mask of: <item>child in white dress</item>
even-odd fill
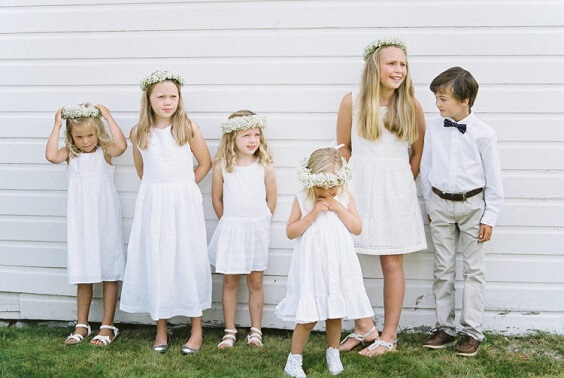
[[[352,195],[345,184],[351,177],[350,168],[335,148],[325,148],[314,151],[308,159],[304,159],[298,169],[299,177],[305,189],[296,195],[286,229],[288,238],[297,240],[294,249],[288,279],[286,297],[276,306],[276,314],[280,319],[297,322],[292,339],[292,348],[285,367],[285,374],[296,377],[305,377],[302,365],[302,353],[311,331],[318,321],[325,320],[328,346],[326,357],[330,373],[336,375],[343,371],[338,349],[341,332],[341,318],[352,319],[373,316],[373,311],[364,287],[361,269],[354,247],[352,235],[359,235],[363,226]]]
[[[120,204],[113,177],[114,167],[111,163],[111,158],[119,156],[128,148],[124,135],[106,107],[102,105],[81,104],[77,106],[61,108],[56,112],[54,127],[47,143],[45,156],[49,162],[57,164],[67,160],[69,174],[67,208],[67,267],[68,283],[77,285],[77,309],[78,321],[74,331],[65,341],[65,345],[76,345],[92,333],[88,318],[92,297],[93,283],[103,282],[103,302],[104,312],[99,334],[90,341],[92,345],[104,346],[110,344],[118,334],[118,329],[113,325],[118,292],[118,281],[122,280],[125,263],[125,257],[121,218]],[[65,146],[58,149],[58,141],[63,118],[66,119]],[[100,117],[104,118],[108,124],[111,134],[110,138]]]
[[[228,120],[221,125],[223,136],[215,160],[212,184],[212,203],[217,216],[220,219],[209,245],[210,262],[215,268],[215,272],[224,274],[222,302],[225,324],[225,335],[217,347],[221,349],[232,347],[236,339],[237,330],[235,326],[237,299],[237,293],[241,274],[246,274],[249,293],[249,309],[251,321],[250,333],[247,337],[247,343],[254,346],[262,346],[262,335],[261,328],[264,297],[263,288],[263,272],[267,269],[270,235],[270,221],[276,205],[277,197],[276,180],[270,152],[263,131],[266,124],[265,118],[247,110],[241,110],[230,115]]]
[[[155,352],[164,353],[169,345],[167,319],[177,315],[191,317],[191,336],[181,348],[183,355],[199,352],[202,342],[202,328],[201,319],[203,310],[211,307],[211,275],[207,250],[206,232],[202,202],[202,195],[197,185],[211,169],[211,158],[205,141],[197,124],[188,118],[184,109],[180,88],[185,81],[178,75],[167,71],[156,71],[142,81],[143,96],[139,123],[131,130],[130,138],[132,142],[134,162],[138,175],[142,179],[137,198],[127,254],[127,260],[120,306],[123,311],[137,313],[147,312],[157,323],[157,331],[153,346]],[[199,164],[193,169],[193,156]]]

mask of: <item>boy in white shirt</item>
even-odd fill
[[[430,338],[423,346],[432,349],[443,349],[456,343],[455,311],[455,268],[457,240],[463,257],[463,272],[464,288],[460,323],[462,327],[461,336],[456,348],[457,355],[472,356],[477,354],[480,343],[484,338],[482,331],[485,283],[485,252],[482,243],[490,240],[497,218],[503,204],[503,192],[496,134],[492,128],[478,119],[471,111],[479,85],[469,72],[459,67],[453,67],[438,75],[429,86],[435,95],[437,107],[442,118],[429,122],[426,130],[424,148],[421,164],[421,186],[430,224],[432,237],[435,247],[435,259],[433,292],[436,303],[436,327]]]

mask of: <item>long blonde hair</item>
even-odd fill
[[[174,83],[178,90],[178,106],[175,112],[172,116],[172,134],[179,146],[182,146],[190,141],[193,136],[192,122],[187,115],[184,106],[180,85],[175,80],[164,80]],[[138,147],[145,150],[147,147],[151,129],[155,121],[154,112],[150,103],[150,96],[157,82],[149,86],[143,93],[141,103],[141,108],[139,122],[137,126],[137,139]]]
[[[97,117],[82,117],[78,118],[66,118],[65,140],[65,144],[69,151],[69,158],[73,158],[77,156],[82,152],[76,145],[72,136],[72,132],[74,127],[86,125],[90,126],[96,134],[98,139],[98,147],[104,148],[111,142],[111,138],[106,129],[103,121]],[[94,107],[89,103],[79,104],[79,106],[90,107]]]
[[[232,172],[233,168],[237,161],[236,158],[237,157],[236,150],[237,149],[235,141],[238,132],[244,132],[244,129],[223,134],[214,161],[223,165],[227,172]],[[272,164],[272,156],[267,142],[263,132],[262,128],[258,127],[260,134],[260,141],[258,149],[255,151],[254,156],[258,158],[260,164],[265,165]],[[231,114],[227,119],[255,115],[257,114],[249,110],[240,110]]]
[[[307,167],[311,172],[312,174],[325,173],[335,173],[341,169],[343,165],[342,157],[338,150],[332,147],[315,150],[310,156],[307,163]],[[316,201],[315,191],[315,187],[305,188],[305,190],[308,202],[313,205]],[[337,195],[341,196],[345,190],[346,184],[338,186]]]
[[[382,133],[380,118],[381,91],[380,86],[380,74],[379,65],[382,50],[391,47],[397,47],[405,53],[407,62],[407,51],[402,46],[391,46],[387,45],[378,48],[367,58],[361,78],[361,88],[358,97],[358,103],[357,121],[359,125],[359,135],[368,140],[378,140]],[[407,63],[405,80],[395,91],[388,106],[388,110],[383,120],[384,127],[400,139],[413,143],[418,139],[418,129],[416,123],[416,110],[413,83],[409,73],[409,67]]]

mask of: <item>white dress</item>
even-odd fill
[[[68,282],[72,284],[122,280],[125,263],[125,256],[120,203],[114,183],[114,167],[106,162],[102,148],[98,147],[93,153],[82,153],[73,158],[69,158],[68,175],[67,226],[67,270]]]
[[[362,233],[354,238],[356,251],[361,254],[380,255],[405,254],[425,249],[427,247],[421,211],[417,195],[417,191],[408,156],[409,142],[397,140],[396,136],[383,127],[381,138],[375,141],[370,141],[358,135],[358,127],[355,111],[356,106],[353,106],[353,121],[351,133],[352,154],[350,163],[353,173],[351,187],[357,203],[357,207],[361,216],[363,227]],[[388,109],[383,106],[380,110],[382,119]]]
[[[234,166],[234,170],[230,173],[223,170],[223,196],[224,212],[211,239],[209,246],[210,262],[215,268],[216,272],[226,274],[247,274],[253,271],[263,271],[267,269],[270,237],[270,226],[271,214],[266,202],[265,173],[264,166],[257,161],[249,166]]]
[[[211,307],[211,274],[207,251],[206,233],[202,203],[202,195],[194,179],[192,154],[188,143],[180,147],[174,139],[170,127],[162,129],[152,128],[148,146],[145,150],[140,149],[143,160],[143,176],[137,197],[133,221],[127,254],[127,260],[120,305],[121,310],[134,313],[149,313],[153,320],[166,319],[176,316],[200,317],[203,310]]]
[[[353,319],[372,317],[374,314],[364,287],[363,277],[351,234],[339,217],[335,212],[329,211],[320,213],[315,220],[297,240],[294,247],[287,283],[287,293],[284,299],[276,306],[275,313],[279,319],[299,323],[309,323],[323,320],[340,318]],[[311,211],[312,207],[310,201],[306,199],[306,193],[302,191],[297,196],[303,218]],[[348,194],[334,198],[346,207],[348,202]]]

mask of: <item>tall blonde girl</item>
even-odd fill
[[[67,208],[67,270],[68,282],[77,285],[77,310],[78,320],[74,331],[65,341],[66,346],[78,344],[91,334],[91,328],[88,322],[89,313],[92,297],[93,283],[103,282],[103,316],[99,333],[90,341],[92,345],[104,346],[110,344],[118,334],[118,329],[113,325],[118,293],[118,281],[122,281],[125,262],[125,256],[119,197],[114,184],[112,158],[119,156],[126,150],[127,144],[124,135],[107,108],[102,105],[81,104],[77,106],[61,108],[56,113],[54,127],[47,143],[45,156],[49,162],[57,164],[67,161],[69,174]],[[65,146],[58,149],[58,141],[63,118],[66,119]],[[107,133],[101,117],[105,119],[110,129],[111,137]]]
[[[202,342],[202,326],[201,319],[203,311],[211,306],[211,275],[207,250],[206,233],[201,193],[197,185],[211,169],[211,158],[205,141],[197,124],[188,118],[184,109],[181,90],[184,80],[177,74],[166,71],[156,71],[141,82],[143,92],[139,123],[131,131],[130,138],[132,143],[134,163],[141,182],[137,198],[127,254],[127,261],[120,307],[124,312],[147,313],[158,323],[153,348],[155,352],[163,353],[168,350],[170,341],[166,320],[178,315],[191,317],[191,335],[181,347],[182,354],[191,354],[199,352]],[[193,168],[193,157],[197,162],[197,167]]]
[[[425,126],[422,108],[414,96],[413,84],[409,74],[406,45],[400,39],[383,39],[370,44],[364,51],[365,64],[358,94],[348,93],[342,98],[337,121],[337,142],[346,145],[341,150],[345,158],[349,159],[355,175],[351,186],[356,197],[364,228],[363,233],[355,239],[355,247],[358,253],[379,256],[384,279],[384,324],[382,334],[378,334],[371,318],[356,319],[354,331],[343,340],[340,350],[350,350],[367,342],[373,343],[359,353],[368,357],[396,350],[397,329],[402,308],[405,289],[403,266],[403,254],[414,252],[426,248],[425,234],[414,180],[419,173]]]
[[[267,269],[270,237],[270,220],[276,206],[277,198],[276,178],[269,148],[263,133],[266,123],[265,118],[247,110],[241,110],[230,115],[228,120],[221,125],[223,135],[215,159],[212,183],[212,204],[217,216],[220,220],[209,245],[210,261],[216,272],[224,274],[222,302],[225,324],[225,335],[217,347],[221,349],[232,347],[236,339],[237,330],[235,326],[238,288],[241,274],[246,274],[249,293],[249,307],[251,326],[247,339],[247,343],[254,346],[262,346],[262,333],[261,328],[264,297],[263,288],[263,272]]]

